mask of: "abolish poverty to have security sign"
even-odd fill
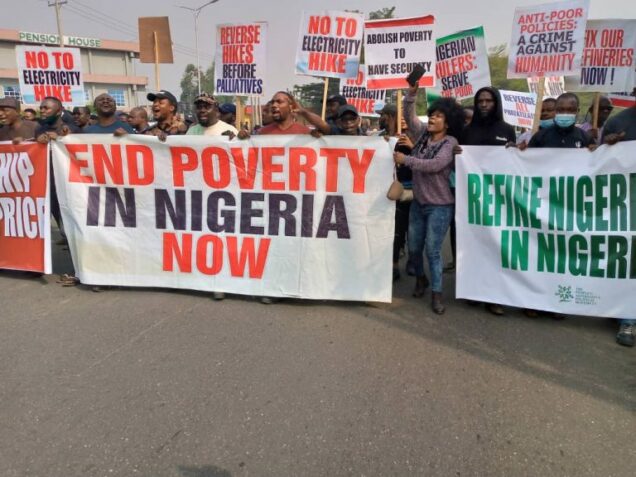
[[[546,4],[529,7],[520,7],[515,10],[510,46],[508,69],[507,74],[508,78],[525,78],[530,75],[554,75],[579,74],[581,66],[581,56],[584,45],[584,39],[588,9],[588,0],[574,0],[570,1]]]
[[[217,41],[215,65],[215,95],[259,96],[263,94],[266,71],[266,45],[267,23],[253,23],[249,24],[229,25],[217,25]]]
[[[66,106],[84,106],[86,103],[83,83],[80,50],[76,48],[56,48],[29,46],[16,46],[16,56],[19,74],[20,89],[23,103],[28,104],[37,104],[48,96],[56,97]]]
[[[636,176],[633,159],[636,154],[636,144],[632,141],[611,146],[603,145],[594,152],[583,149],[531,149],[520,151],[514,148],[488,147],[463,147],[462,157],[457,160],[456,216],[458,247],[457,297],[572,314],[622,318],[636,316],[636,300],[631,299],[636,281]]]
[[[392,177],[392,149],[383,138],[326,137],[317,140],[309,136],[262,136],[239,142],[221,138],[171,136],[164,144],[155,138],[130,136],[122,139],[104,135],[70,135],[52,144],[57,191],[76,272],[83,283],[99,285],[149,286],[218,291],[242,294],[322,299],[390,301],[394,204],[384,196]]]

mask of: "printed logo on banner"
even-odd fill
[[[374,117],[379,117],[377,111],[383,108],[385,104],[386,90],[368,90],[366,87],[365,69],[364,65],[360,65],[359,71],[356,78],[349,78],[345,80],[340,79],[340,94],[346,98],[348,104],[353,105],[361,116]]]
[[[589,4],[589,0],[572,0],[568,1],[546,4],[530,7],[519,7],[515,9],[511,39],[507,74],[508,78],[524,78],[529,75],[552,76],[580,73],[581,62]]]
[[[585,47],[583,51],[582,69],[580,76],[566,77],[566,88],[571,91],[606,92],[621,91],[630,92],[634,84],[634,51],[636,47],[636,20],[588,20],[585,35]]]
[[[16,49],[16,55],[19,74],[20,89],[23,103],[28,104],[36,104],[42,101],[45,97],[50,96],[56,97],[66,106],[85,106],[85,98],[80,50],[76,48],[55,48],[18,45]]]
[[[266,76],[266,45],[267,23],[254,23],[252,24],[226,25],[217,25],[217,45],[215,59],[215,95],[262,96],[264,88],[264,80]]]
[[[566,303],[571,302],[574,297],[572,293],[572,286],[558,285],[558,289],[555,295],[559,297],[559,302]]]
[[[435,87],[435,74],[436,58],[434,34],[434,17],[430,15],[425,17],[366,21],[364,36],[365,44],[365,56],[367,79],[367,89],[400,89],[409,87],[406,78],[417,65],[423,66],[424,73],[419,82],[420,87]]]
[[[322,12],[304,12],[300,30],[299,41],[296,56],[296,74],[324,77],[345,78],[356,77],[359,68],[363,29],[363,14],[337,11],[324,11]]]
[[[384,196],[391,182],[392,148],[383,138],[362,137],[255,136],[240,143],[223,138],[203,137],[169,137],[165,143],[137,139],[133,136],[122,139],[106,135],[70,135],[52,145],[57,190],[76,273],[83,283],[98,285],[155,286],[271,296],[288,296],[319,299],[391,301],[391,255],[393,236],[394,204]]]
[[[51,273],[48,173],[48,149],[46,145],[30,143],[23,143],[19,145],[0,144],[0,268]]]

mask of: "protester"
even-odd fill
[[[12,141],[17,144],[23,141],[31,140],[35,140],[35,132],[37,125],[35,122],[22,119],[20,116],[20,104],[16,98],[5,97],[0,100],[0,141]]]
[[[449,179],[453,170],[454,155],[453,150],[458,144],[456,137],[460,136],[464,121],[464,115],[461,107],[451,98],[443,98],[433,103],[428,111],[429,120],[425,131],[423,123],[415,115],[415,103],[418,87],[417,83],[411,87],[404,99],[404,115],[408,126],[412,133],[420,136],[412,149],[411,155],[407,156],[400,152],[394,152],[395,163],[409,167],[413,173],[413,184],[414,200],[410,207],[408,242],[409,246],[409,260],[416,277],[414,296],[422,296],[428,285],[423,266],[423,253],[425,249],[431,275],[431,288],[432,292],[431,309],[438,314],[443,314],[445,310],[442,300],[442,269],[441,252],[442,244],[454,212],[454,197],[450,189]]]
[[[271,107],[272,103],[270,99],[262,108],[262,122],[261,126],[265,126],[269,125],[273,123],[273,119],[271,111]]]
[[[554,119],[556,112],[556,99],[552,98],[547,98],[542,101],[542,103],[540,115],[539,130],[554,126]],[[523,144],[523,143],[527,144],[531,139],[533,134],[532,130],[528,130],[522,134],[517,138],[517,145]]]
[[[360,127],[360,117],[356,108],[351,105],[345,105],[340,107],[335,117],[335,124],[330,124],[325,121],[318,115],[310,111],[299,106],[293,111],[298,115],[304,117],[309,123],[315,126],[320,133],[330,135],[338,135],[359,136],[364,135]]]
[[[227,124],[231,125],[236,128],[236,106],[232,103],[223,103],[219,108],[220,116],[220,120]]]
[[[46,143],[50,140],[54,140],[59,136],[63,136],[72,133],[77,133],[82,132],[73,124],[69,124],[62,119],[63,111],[63,107],[61,101],[55,97],[45,97],[40,105],[40,120],[35,132],[35,136],[38,142],[42,143]]]
[[[602,95],[599,99],[599,103],[597,121],[597,127],[594,129],[593,120],[593,113],[594,105],[592,104],[589,108],[586,114],[586,121],[578,126],[585,131],[594,139],[596,144],[600,146],[603,132],[603,127],[613,110],[613,107],[608,97]]]
[[[271,101],[271,108],[273,123],[263,127],[259,131],[259,135],[276,134],[309,134],[311,131],[307,126],[300,124],[295,120],[294,112],[300,109],[299,105],[291,94],[283,91],[276,92]]]
[[[608,120],[605,124],[602,133],[602,142],[611,146],[621,141],[636,141],[636,104],[632,105]],[[619,319],[619,330],[616,337],[617,343],[624,346],[633,347],[635,343],[636,325],[636,319]],[[636,87],[632,93],[636,97]],[[632,201],[632,207],[634,206]]]
[[[231,138],[238,134],[238,130],[233,126],[221,120],[220,117],[219,105],[216,99],[210,94],[203,92],[194,101],[195,108],[198,124],[193,124],[187,131],[187,135],[197,135],[214,136],[229,135]]]
[[[89,107],[74,107],[72,112],[73,120],[74,118],[74,123],[79,129],[83,130],[90,122],[90,117],[91,115]]]
[[[495,88],[491,87],[485,87],[478,90],[474,98],[474,113],[470,124],[465,127],[460,142],[461,145],[472,145],[477,146],[484,145],[493,146],[510,144],[514,144],[516,140],[515,128],[503,120],[503,111],[501,99],[499,91]],[[486,303],[486,308],[492,313],[496,315],[503,315],[504,311],[501,305],[493,303]]]
[[[465,126],[468,126],[472,121],[474,114],[474,107],[472,106],[467,106],[465,107],[464,108],[464,117],[465,123],[464,121]]]
[[[341,106],[347,105],[347,101],[345,97],[339,94],[334,94],[336,95],[329,96],[326,101],[326,122],[331,126],[336,126],[336,122],[338,111]]]
[[[146,109],[142,107],[135,107],[130,110],[129,117],[129,125],[134,129],[135,133],[140,134],[145,134],[150,128],[148,120],[148,114]]]
[[[94,105],[98,118],[97,123],[93,125],[89,125],[84,128],[83,132],[89,134],[114,134],[118,135],[127,134],[133,134],[135,130],[127,123],[117,118],[116,111],[116,104],[114,98],[108,94],[104,93],[97,96],[94,101]]]
[[[122,122],[130,124],[129,123],[129,115],[127,112],[121,111],[116,111],[115,115],[118,120]]]
[[[28,108],[23,111],[23,119],[29,121],[37,121],[37,114],[36,110],[31,108]]]
[[[576,127],[576,118],[579,111],[579,99],[577,95],[573,93],[568,92],[562,94],[557,98],[555,108],[554,126],[541,129],[533,135],[527,147],[562,148],[583,148],[595,146],[595,142],[591,136],[580,128]],[[520,149],[524,150],[521,144]]]
[[[183,121],[179,120],[177,116],[178,104],[176,97],[168,91],[163,90],[156,93],[149,93],[146,98],[152,102],[152,109],[153,117],[157,124],[150,127],[145,133],[147,135],[152,135],[164,138],[169,135],[181,135],[186,133],[187,127]]]

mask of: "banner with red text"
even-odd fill
[[[215,85],[214,95],[263,96],[266,73],[266,53],[267,23],[261,22],[243,24],[226,24],[217,26],[217,41],[215,59]]]
[[[435,48],[434,17],[430,15],[422,17],[366,21],[365,26],[364,38],[367,81],[367,89],[400,89],[409,87],[406,78],[416,65],[420,64],[424,69],[424,73],[419,82],[420,87],[435,87],[435,65],[436,57]]]
[[[47,273],[51,273],[51,264],[48,151],[46,144],[24,143],[17,145],[6,143],[0,143],[0,268]]]
[[[80,50],[76,48],[60,48],[37,46],[27,46],[19,45],[15,47],[21,97],[24,104],[39,104],[45,97],[50,96],[58,98],[65,107],[86,106]]]
[[[532,128],[533,120],[537,106],[535,93],[519,92],[514,91],[500,90],[504,119],[508,124],[524,128]]]
[[[633,94],[629,93],[609,93],[608,97],[611,103],[614,107],[627,108],[636,105],[636,98]]]
[[[507,76],[511,78],[525,78],[530,75],[545,76],[580,74],[582,53],[584,47],[586,22],[588,14],[589,0],[571,0],[563,2],[551,3],[528,7],[519,7],[515,9],[510,46]]]
[[[340,79],[340,94],[347,99],[347,103],[356,107],[360,116],[373,117],[379,117],[378,111],[384,107],[386,98],[386,90],[368,90],[366,87],[366,77],[364,65],[360,65],[358,76],[354,78]]]
[[[436,42],[436,70],[437,86],[426,90],[428,104],[440,97],[453,97],[458,100],[473,97],[480,88],[491,85],[490,71],[487,50],[484,35],[484,30],[482,26],[458,32],[442,38],[438,38]]]
[[[462,146],[463,151],[456,161],[457,297],[526,308],[570,314],[618,318],[636,317],[636,300],[632,299],[636,278],[636,162],[636,141],[629,141],[610,146],[604,145],[592,152],[586,149],[528,149],[522,152],[516,148]]]
[[[70,135],[52,145],[57,190],[76,274],[84,284],[179,288],[253,295],[317,299],[391,301],[393,228],[395,205],[384,196],[392,180],[392,146],[382,138],[354,137],[256,136],[244,141],[210,137],[170,136],[165,143],[148,136],[115,137],[103,135]]]
[[[356,77],[359,68],[364,24],[362,14],[349,12],[328,10],[330,11],[304,12],[300,28],[299,41],[297,47],[295,67],[296,74],[307,75],[322,77],[347,78]]]
[[[592,92],[610,92],[619,91],[630,92],[634,86],[635,73],[634,52],[636,48],[636,20],[588,20],[585,35],[585,46],[583,53],[582,69],[580,75],[565,77],[566,87],[569,91]]]
[[[539,79],[543,77],[544,85],[544,90],[543,99],[550,98],[556,99],[557,97],[566,92],[564,78],[563,76],[546,76],[544,77],[532,76],[527,78],[527,82],[528,88],[531,93],[538,93]]]

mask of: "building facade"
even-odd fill
[[[139,56],[139,47],[137,43],[124,41],[68,36],[64,36],[65,46],[80,48],[81,54],[86,104],[90,104],[98,94],[107,93],[114,97],[119,110],[128,110],[136,106],[148,104],[145,98],[148,81],[147,76],[138,76],[135,71]],[[15,48],[18,45],[31,45],[56,46],[60,44],[58,34],[33,33],[15,30],[0,29],[0,97],[6,96],[21,99]],[[24,104],[25,107],[33,107],[38,105]]]

